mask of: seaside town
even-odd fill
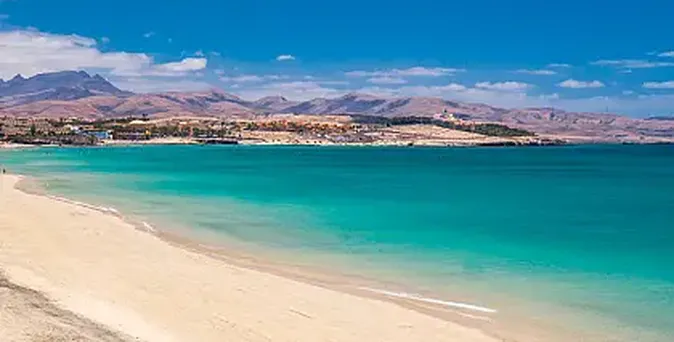
[[[68,118],[0,117],[0,140],[6,143],[30,145],[75,145],[82,146],[124,144],[267,144],[290,145],[392,145],[415,146],[530,145],[560,144],[564,141],[541,138],[530,132],[493,123],[476,123],[457,119],[445,113],[435,118],[421,117],[401,117],[391,118],[345,115],[299,115],[287,114],[267,115],[246,119],[227,119],[212,117],[178,117],[158,119],[143,117],[133,117],[97,119]]]

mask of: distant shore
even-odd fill
[[[443,305],[424,302],[406,295],[394,297],[384,292],[353,289],[343,292],[299,281],[300,276],[285,277],[283,270],[260,267],[248,259],[228,259],[180,238],[153,234],[136,228],[118,216],[65,200],[29,194],[15,188],[22,177],[4,174],[0,179],[0,234],[0,268],[3,274],[0,290],[15,302],[25,304],[38,299],[58,306],[28,309],[20,312],[0,307],[0,323],[7,319],[23,322],[8,329],[0,327],[0,340],[29,341],[44,335],[45,324],[58,324],[63,330],[51,330],[53,339],[67,339],[77,333],[96,341],[123,341],[135,339],[149,341],[326,341],[498,341],[477,329],[485,322],[465,318],[467,327],[454,322],[420,313],[428,310],[442,312]],[[52,310],[54,322],[43,319],[46,309]]]

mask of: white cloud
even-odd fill
[[[576,89],[591,88],[601,88],[605,86],[604,83],[601,82],[597,80],[589,81],[580,81],[572,79],[568,79],[558,84],[559,87]]]
[[[664,52],[657,54],[658,57],[674,57],[674,51],[668,51]]]
[[[320,83],[311,81],[296,81],[292,82],[285,82],[266,84],[255,87],[235,91],[237,94],[246,99],[256,99],[267,96],[281,95],[287,98],[295,100],[308,100],[318,98],[337,97],[345,94],[349,91],[323,87]]]
[[[121,89],[127,90],[139,93],[152,93],[170,91],[199,91],[213,89],[213,85],[201,81],[177,79],[155,78],[136,78],[138,77],[121,78],[111,77],[110,81]]]
[[[553,93],[551,94],[543,94],[538,96],[539,99],[544,100],[556,100],[560,99],[560,95],[557,93]]]
[[[46,33],[34,30],[0,31],[0,78],[10,78],[17,74],[29,77],[39,73],[69,70],[89,70],[106,74],[121,76],[163,76],[172,77],[185,76],[206,67],[207,61],[203,58],[186,58],[180,61],[162,64],[156,63],[152,57],[144,53],[114,52],[103,52],[99,50],[97,41],[91,38],[74,35],[65,35]]]
[[[479,82],[475,84],[476,88],[499,91],[523,91],[533,87],[529,84],[520,82],[510,81],[505,82]]]
[[[159,70],[165,70],[171,72],[182,72],[202,70],[206,68],[207,64],[207,59],[203,58],[186,58],[181,61],[157,65],[156,68]]]
[[[224,76],[219,78],[221,81],[226,82],[242,83],[251,82],[259,82],[263,81],[263,78],[259,76],[255,75],[242,75],[238,76]]]
[[[456,73],[465,71],[464,69],[448,68],[429,68],[417,66],[405,69],[395,69],[385,70],[365,71],[359,70],[346,72],[345,75],[352,77],[394,77],[417,76],[437,77],[441,76],[452,75]]]
[[[285,55],[280,55],[276,57],[276,60],[279,61],[291,61],[296,59],[293,55],[287,54],[283,54]]]
[[[191,57],[175,62],[171,62],[163,64],[153,64],[140,68],[134,68],[130,69],[126,68],[115,69],[110,72],[112,75],[121,76],[131,76],[136,77],[149,76],[172,77],[185,76],[205,69],[207,65],[207,59],[203,58],[198,58]]]
[[[25,76],[31,76],[38,73],[77,69],[131,70],[140,70],[148,68],[153,64],[152,58],[145,54],[141,53],[109,52],[101,52],[96,47],[97,42],[93,39],[75,35],[59,35],[26,30],[0,32],[0,78],[8,78],[19,73]]]
[[[194,54],[194,56],[200,57],[204,57],[205,55],[203,51],[201,50],[197,50]]]
[[[553,75],[557,74],[557,72],[552,70],[540,69],[520,69],[515,71],[515,73],[525,74],[534,75]]]
[[[320,84],[323,85],[348,85],[349,83],[348,81],[336,80],[324,80],[313,78],[308,78],[311,80],[315,80],[315,82]],[[303,77],[303,79],[307,80],[308,79]]]
[[[589,63],[592,65],[601,66],[608,66],[617,68],[632,69],[658,68],[663,67],[674,67],[674,62],[661,62],[642,60],[625,59],[621,60],[600,60]]]
[[[370,78],[366,81],[374,84],[404,84],[408,82],[405,79],[396,77],[382,76],[384,77],[377,77]]]
[[[666,81],[664,82],[646,82],[642,84],[643,88],[652,89],[674,89],[674,81]]]
[[[146,38],[150,38],[156,35],[156,33],[152,31],[148,32],[147,32],[143,34],[143,37]]]
[[[233,83],[247,83],[260,82],[270,80],[278,80],[288,78],[284,75],[246,75],[248,74],[233,76],[224,76],[224,70],[216,70],[215,73],[219,75],[222,75],[219,79],[224,82]]]
[[[572,65],[564,63],[551,63],[546,66],[549,68],[571,68],[572,66]]]
[[[623,93],[622,94],[627,96],[635,94],[635,92],[631,90],[625,90],[621,92]]]

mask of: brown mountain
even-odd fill
[[[70,117],[95,118],[140,116],[159,117],[184,116],[247,116],[254,115],[255,111],[249,108],[246,102],[236,96],[215,90],[206,92],[189,92],[181,93],[175,92],[152,94],[138,94],[127,96],[92,96],[70,101],[56,100],[40,101],[1,109],[0,113],[7,115],[23,117]]]
[[[322,115],[333,114],[354,114],[384,117],[415,116],[435,116],[448,112],[461,119],[482,122],[497,122],[546,135],[563,136],[573,140],[615,141],[620,140],[639,141],[674,140],[674,121],[668,118],[646,119],[636,119],[613,114],[571,112],[550,108],[504,109],[482,104],[464,103],[437,98],[417,97],[390,98],[354,93],[331,99],[319,98],[301,102],[290,101],[280,96],[265,97],[255,101],[248,101],[231,94],[216,90],[201,92],[172,92],[152,94],[133,94],[119,90],[99,76],[93,76],[80,72],[64,72],[34,76],[28,80],[19,77],[7,82],[0,82],[0,115],[51,117],[75,117],[96,118],[138,116],[161,117],[185,116],[236,117],[246,118],[262,114],[286,113]]]
[[[283,112],[287,109],[291,107],[296,106],[299,102],[289,100],[282,96],[268,96],[259,99],[250,103],[255,108],[265,111],[270,112]]]
[[[9,81],[4,81],[0,80],[0,107],[14,106],[47,100],[74,100],[94,96],[108,95],[115,96],[121,96],[130,95],[131,93],[120,90],[99,75],[90,76],[89,74],[83,71],[64,71],[62,72],[39,74],[29,78],[25,78],[20,75],[17,75]]]

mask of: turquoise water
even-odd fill
[[[567,329],[591,332],[594,340],[645,341],[674,341],[674,154],[674,146],[599,146],[534,148],[360,148],[335,147],[169,146],[45,149],[0,152],[0,162],[14,172],[37,176],[52,193],[116,208],[163,228],[185,228],[217,235],[257,247],[307,256],[306,263],[334,263],[344,271],[391,281],[449,299],[465,301],[496,309],[501,314],[515,313]]]

